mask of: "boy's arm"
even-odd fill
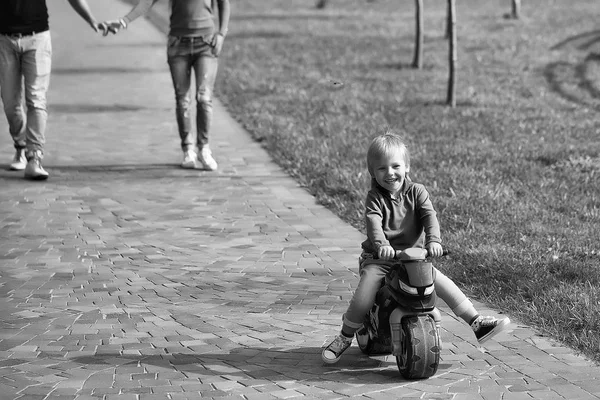
[[[218,34],[224,37],[228,34],[228,28],[230,17],[230,0],[217,0],[218,8],[219,25],[219,29]]]
[[[127,27],[128,24],[134,20],[147,13],[150,9],[158,0],[139,0],[138,2],[127,15],[125,15],[122,19],[126,25],[123,27]]]
[[[215,56],[219,56],[221,52],[225,36],[227,35],[230,15],[230,5],[229,0],[217,0],[218,6],[219,26],[219,30],[213,37],[211,45],[213,46],[213,52]]]
[[[438,221],[436,212],[430,199],[429,194],[423,186],[417,186],[417,207],[425,233],[425,246],[433,242],[442,243],[441,236],[441,231],[439,221]]]
[[[103,29],[103,26],[97,22],[91,11],[89,6],[86,0],[68,0],[71,6],[96,32],[100,29]]]
[[[110,32],[114,34],[125,28],[134,20],[143,15],[147,13],[150,9],[158,0],[139,0],[137,4],[132,8],[130,12],[120,19],[112,20],[104,22],[107,28],[106,32],[104,34],[105,36]]]
[[[365,203],[365,212],[367,236],[376,251],[378,252],[381,246],[389,246],[390,244],[385,235],[383,229],[383,214],[380,200],[371,190],[367,195]]]

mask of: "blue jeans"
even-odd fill
[[[4,110],[9,126],[9,130],[17,150],[25,148],[28,155],[35,151],[43,152],[47,119],[46,94],[48,90],[50,81],[52,48],[50,31],[45,31],[34,35],[19,37],[14,36],[0,35],[0,93],[4,106]]]
[[[209,132],[212,120],[212,97],[218,66],[218,60],[211,45],[212,35],[201,37],[179,37],[169,36],[168,41],[167,55],[175,93],[176,105],[176,115],[182,150],[193,150],[197,144],[199,150],[209,142]],[[195,75],[196,109],[196,121],[197,137],[194,143],[191,121],[190,108],[191,98],[190,94],[192,69]]]

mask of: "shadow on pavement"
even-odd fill
[[[67,113],[71,114],[78,113],[105,113],[128,112],[134,112],[148,109],[145,107],[141,107],[119,104],[104,105],[86,104],[55,104],[49,105],[48,109],[50,113]]]
[[[159,73],[161,74],[165,73],[166,69],[158,69],[138,67],[134,68],[114,67],[98,67],[94,68],[90,67],[83,68],[57,68],[52,70],[52,75],[73,75],[80,74],[78,75],[87,74],[122,74],[126,73],[137,74]]]
[[[369,357],[364,355],[356,348],[351,348],[336,365],[326,365],[320,359],[321,347],[302,347],[291,349],[265,349],[248,347],[233,349],[226,353],[176,353],[144,356],[113,354],[106,354],[71,358],[69,361],[89,366],[108,367],[113,366],[117,368],[127,365],[163,367],[168,370],[181,372],[188,376],[191,374],[200,375],[200,379],[204,377],[221,375],[251,377],[255,379],[284,380],[292,378],[304,381],[338,381],[345,378],[359,378],[374,374],[381,378],[376,383],[386,384],[392,381],[405,381],[398,372],[394,357]],[[438,374],[452,368],[452,364],[440,364]]]

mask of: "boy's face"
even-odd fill
[[[384,154],[374,160],[372,166],[375,179],[380,186],[392,193],[396,193],[402,186],[410,167],[406,166],[404,154],[400,149],[388,155]]]

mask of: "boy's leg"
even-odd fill
[[[167,48],[168,60],[175,95],[176,105],[176,119],[181,142],[181,146],[183,153],[183,160],[180,167],[192,169],[196,167],[196,157],[195,144],[192,130],[190,106],[191,64],[189,51],[184,43],[182,44],[180,38],[170,36],[168,39],[168,44]]]
[[[204,169],[215,171],[219,166],[212,156],[212,152],[209,146],[209,133],[211,126],[213,114],[213,96],[214,88],[218,67],[218,58],[213,54],[214,50],[211,44],[213,35],[201,38],[195,45],[194,50],[194,54],[195,58],[194,65],[196,88],[196,108],[197,146],[199,151],[198,158]]]
[[[461,318],[471,326],[479,343],[483,343],[503,330],[510,322],[509,318],[505,318],[500,320],[490,316],[480,316],[471,302],[452,280],[436,269],[436,278],[435,287],[437,295],[448,305],[457,316]]]
[[[12,39],[4,35],[0,35],[0,95],[4,107],[4,111],[9,125],[9,131],[14,142],[15,149],[19,152],[23,152],[26,146],[25,113],[23,99],[23,82],[20,58],[21,56],[16,45]]]
[[[26,153],[27,163],[24,173],[25,179],[44,180],[48,178],[48,174],[42,166],[43,152],[46,140],[45,135],[47,120],[47,92],[49,88],[50,80],[52,53],[52,47],[50,30],[21,38],[20,42],[23,49],[22,62],[22,69],[24,84],[25,99],[27,107],[26,128]]]
[[[374,303],[376,295],[389,268],[384,265],[369,264],[362,267],[360,271],[360,280],[346,312],[343,317],[343,324],[340,334],[322,351],[322,358],[324,362],[332,364],[338,361],[343,353],[351,344],[355,332],[362,326],[362,322],[366,314],[372,307]]]

